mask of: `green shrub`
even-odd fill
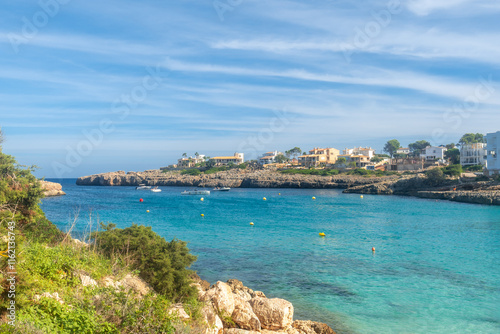
[[[463,167],[464,170],[472,172],[478,172],[483,170],[484,166],[482,165],[470,165],[472,166],[467,166]]]
[[[45,241],[53,243],[62,240],[63,235],[57,227],[47,220],[43,212],[38,205],[44,194],[39,181],[31,174],[35,167],[24,168],[24,166],[18,165],[13,157],[0,152],[0,234],[4,234],[7,228],[7,223],[12,220],[16,222],[16,227],[17,233],[24,235],[32,240]]]
[[[459,176],[462,174],[463,170],[462,171],[462,166],[458,164],[454,164],[456,165],[451,165],[444,168],[443,171],[444,174],[450,176]]]
[[[213,167],[209,169],[205,171],[204,170],[204,174],[211,174],[216,173],[222,171],[226,171],[230,168],[224,167]]]
[[[445,180],[446,178],[441,168],[434,168],[429,170],[425,173],[427,178],[427,183],[432,186],[438,186],[442,184]]]
[[[196,260],[196,256],[190,254],[186,242],[174,239],[170,243],[152,231],[151,227],[139,226],[135,224],[128,228],[122,229],[116,229],[114,224],[101,225],[104,231],[94,233],[95,243],[102,252],[108,256],[126,258],[131,260],[133,268],[140,271],[139,276],[152,286],[155,291],[173,300],[183,300],[192,296],[196,293],[195,289],[188,284],[192,283],[188,277],[191,272],[187,268]]]
[[[185,169],[181,171],[181,175],[191,175],[196,176],[202,173],[200,171],[199,169]]]

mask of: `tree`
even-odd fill
[[[480,143],[484,143],[485,141],[484,135],[479,133],[473,134],[475,133],[465,133],[460,139],[457,145],[457,146],[461,146],[469,144]]]
[[[288,158],[283,155],[284,154],[280,154],[275,157],[275,161],[278,163],[283,163],[289,160],[288,159]]]
[[[373,157],[372,157],[370,161],[376,163],[381,162],[379,161],[383,161],[383,158],[381,157],[375,156]]]
[[[345,157],[341,157],[337,159],[336,164],[345,164],[347,160]]]
[[[393,140],[389,140],[385,145],[383,150],[388,153],[392,158],[395,152],[400,148],[400,144],[398,140],[394,139]]]
[[[1,149],[1,144],[2,144],[4,140],[3,135],[3,133],[0,127],[0,151]]]
[[[448,144],[445,146],[448,150],[453,149],[456,147],[454,143],[449,143],[451,144]]]
[[[195,152],[195,157],[198,158],[199,157],[199,153],[197,152]]]
[[[301,154],[302,150],[298,147],[295,147],[285,152],[286,153],[295,158],[296,158],[296,156]]]
[[[445,157],[449,160],[451,164],[460,164],[460,150],[456,148],[451,148],[453,149],[448,149],[445,153]]]
[[[411,143],[410,142],[409,147],[410,151],[413,156],[420,156],[421,152],[427,147],[432,145],[427,141],[423,140],[422,140]]]
[[[187,157],[187,153],[183,153],[182,156],[183,157]]]

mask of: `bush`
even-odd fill
[[[196,256],[190,254],[185,242],[175,239],[169,242],[152,231],[151,227],[139,226],[135,224],[128,228],[122,229],[116,229],[114,224],[100,224],[104,231],[94,233],[95,243],[102,252],[108,256],[121,258],[132,262],[132,266],[140,271],[139,276],[152,286],[154,290],[170,299],[177,301],[192,297],[196,292],[194,288],[190,286],[191,281],[188,276],[192,272],[186,268],[196,260]]]
[[[451,165],[444,168],[443,172],[445,175],[452,176],[459,176],[462,174],[463,170],[462,171],[462,166],[458,164],[454,164],[456,165]]]
[[[441,168],[434,168],[430,170],[429,170],[425,173],[427,178],[427,183],[432,186],[438,186],[444,182],[446,178]]]
[[[44,214],[38,205],[43,194],[40,183],[32,174],[35,167],[24,168],[24,166],[18,165],[13,157],[0,152],[0,221],[2,222],[0,226],[0,234],[4,234],[6,230],[8,221],[15,221],[17,231],[33,240],[41,241],[54,242],[62,240],[62,233],[58,230],[56,226],[46,219]]]
[[[200,170],[196,169],[185,169],[181,171],[181,175],[191,175],[196,176],[201,174]]]
[[[225,171],[229,169],[230,168],[224,167],[213,167],[209,169],[205,171],[204,170],[204,174],[211,174],[216,173],[221,171]]]
[[[473,165],[469,166],[466,166],[462,168],[467,171],[474,172],[482,171],[484,167],[483,165]]]

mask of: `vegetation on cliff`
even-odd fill
[[[197,258],[190,254],[185,242],[174,240],[168,242],[148,228],[135,225],[125,229],[116,229],[113,224],[103,225],[104,230],[93,234],[90,244],[75,241],[61,231],[47,219],[38,204],[43,195],[39,182],[32,174],[33,167],[26,168],[17,164],[13,157],[0,153],[0,250],[3,254],[16,255],[11,257],[0,256],[0,333],[175,333],[190,333],[183,324],[180,332],[178,316],[171,309],[173,302],[184,302],[184,308],[194,323],[198,322],[200,305],[196,298],[188,275],[192,272],[186,269]]]

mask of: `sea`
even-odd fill
[[[410,197],[345,194],[335,189],[232,189],[228,192],[213,192],[207,196],[181,195],[185,187],[160,187],[163,192],[157,193],[125,186],[105,187],[76,185],[76,179],[53,180],[62,183],[66,196],[42,199],[41,206],[47,217],[65,232],[73,226],[72,233],[82,239],[97,228],[98,222],[112,222],[122,229],[135,224],[151,226],[154,231],[169,241],[175,238],[185,241],[197,260],[192,267],[202,278],[212,283],[236,278],[252,289],[263,291],[268,298],[282,298],[294,304],[295,319],[320,321],[330,325],[338,334],[437,333],[500,333],[500,207],[431,200]]]

